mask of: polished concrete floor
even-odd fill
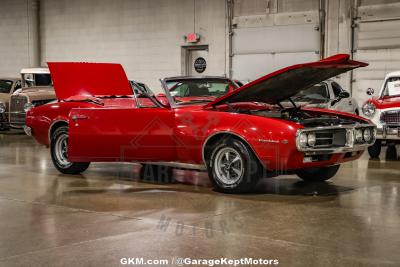
[[[139,179],[140,165],[128,164],[94,164],[81,176],[60,175],[53,167],[47,149],[37,145],[30,137],[14,134],[0,134],[0,266],[120,266],[120,258],[139,257],[146,259],[169,259],[183,257],[210,259],[223,257],[279,259],[279,266],[400,266],[400,161],[369,160],[365,154],[361,160],[343,165],[336,177],[329,182],[310,185],[303,183],[294,176],[282,176],[278,178],[263,180],[259,185],[260,191],[250,195],[226,195],[214,192],[208,185],[206,173],[175,171],[176,177],[181,181],[199,185],[177,184],[157,184],[145,182]]]

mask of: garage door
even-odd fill
[[[232,67],[232,74],[233,78],[246,82],[253,80],[273,71],[289,65],[318,60],[320,59],[320,34],[318,22],[313,23],[292,25],[275,25],[260,27],[242,27],[239,23],[237,28],[233,30],[232,45],[233,50]]]
[[[367,88],[373,88],[376,96],[378,94],[386,74],[393,71],[400,70],[400,5],[381,5],[383,6],[364,7],[360,7],[358,11],[360,15],[360,19],[355,22],[354,35],[354,45],[355,49],[353,55],[354,59],[371,63],[368,67],[354,71],[353,82],[353,96],[359,100],[360,105],[364,103],[369,97],[366,93]],[[397,17],[393,16],[387,17],[389,13],[388,9],[392,10],[398,10]],[[379,18],[380,14],[386,15],[384,18]]]

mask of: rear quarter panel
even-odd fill
[[[88,108],[94,105],[88,103],[66,102],[56,102],[37,107],[32,109],[27,113],[26,120],[26,126],[31,127],[33,135],[37,142],[44,145],[49,146],[50,142],[49,138],[49,134],[50,128],[52,124],[58,121],[64,121],[69,122],[69,119],[68,119],[71,109],[76,108]]]

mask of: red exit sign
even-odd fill
[[[199,42],[200,38],[200,35],[196,33],[189,33],[185,35],[185,38],[186,42],[191,43],[195,43]]]

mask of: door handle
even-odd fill
[[[72,118],[73,121],[81,120],[85,120],[88,119],[88,116],[84,115],[73,115]]]

